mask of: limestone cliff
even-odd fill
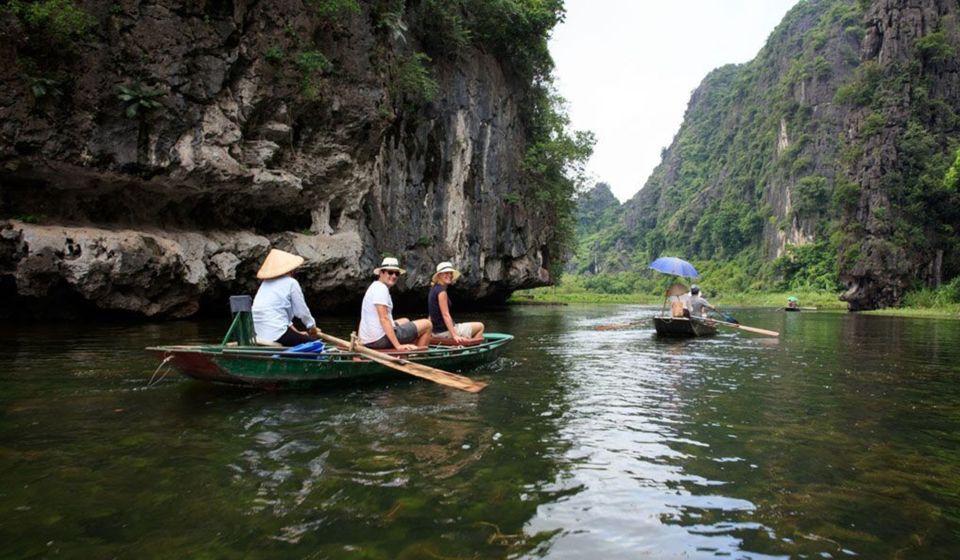
[[[255,271],[271,246],[291,250],[308,259],[299,276],[312,306],[322,309],[356,303],[371,278],[371,270],[385,253],[400,257],[408,272],[396,298],[421,298],[437,261],[453,260],[464,274],[460,284],[463,299],[498,300],[516,289],[548,284],[550,216],[526,202],[521,166],[528,134],[523,113],[530,91],[530,81],[494,49],[470,42],[448,55],[429,45],[430,2],[350,2],[283,0],[123,1],[76,3],[88,17],[82,33],[45,28],[12,9],[0,10],[0,292],[7,305],[78,303],[96,309],[165,316],[188,316],[205,307],[223,309],[226,294],[255,291]]]
[[[660,163],[639,193],[623,205],[621,220],[580,251],[578,270],[588,261],[594,270],[638,270],[660,254],[680,254],[688,258],[736,263],[726,270],[740,273],[725,289],[840,289],[851,310],[897,305],[907,290],[960,276],[960,189],[956,178],[960,172],[960,32],[957,2],[950,0],[803,0],[790,11],[753,62],[719,68],[706,77],[690,99],[684,122]]]
[[[944,0],[882,0],[873,2],[864,17],[866,31],[861,47],[862,66],[843,97],[850,109],[843,144],[848,155],[846,167],[851,182],[843,191],[839,249],[840,274],[848,289],[842,297],[852,310],[897,305],[905,292],[921,283],[936,288],[945,280],[960,275],[960,207],[960,195],[955,177],[960,155],[960,7],[957,2]]]

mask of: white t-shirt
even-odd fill
[[[376,305],[383,305],[387,306],[389,321],[393,323],[392,311],[393,305],[388,286],[376,279],[368,288],[363,299],[361,307],[361,318],[358,335],[361,343],[366,344],[377,341],[386,335],[380,322]]]
[[[292,323],[294,317],[300,318],[306,328],[313,328],[316,324],[305,302],[301,287],[295,278],[285,275],[278,278],[264,280],[259,288],[252,305],[252,314],[256,336],[262,339],[272,341],[278,340]]]

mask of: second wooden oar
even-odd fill
[[[470,378],[421,364],[414,363],[394,356],[365,347],[358,343],[352,346],[352,350],[362,354],[374,361],[390,368],[440,384],[468,392],[475,393],[484,389],[487,385],[486,383],[475,381]],[[325,333],[318,334],[325,341],[345,347],[351,348],[351,343]]]
[[[708,319],[703,321],[738,329],[768,336],[777,337],[779,336],[779,332],[752,327],[747,326],[735,323],[731,323],[712,319]]]

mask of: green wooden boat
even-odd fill
[[[234,296],[230,298],[235,319],[220,345],[178,345],[150,347],[146,349],[163,357],[164,365],[168,365],[181,374],[198,380],[271,389],[294,386],[340,386],[353,380],[385,378],[394,379],[405,375],[371,360],[362,354],[328,346],[323,352],[293,352],[281,347],[255,346],[252,316],[249,310],[249,296]],[[480,343],[468,346],[431,345],[424,350],[399,354],[404,360],[448,371],[461,371],[488,363],[499,357],[514,336],[500,333],[486,333]]]

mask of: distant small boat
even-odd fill
[[[705,320],[691,319],[683,317],[654,317],[653,321],[658,336],[667,337],[696,337],[713,335],[717,333],[717,328],[713,321],[709,319]]]
[[[784,307],[784,311],[789,312],[800,312],[801,310],[801,308],[797,307],[792,307],[786,306],[788,307]]]

